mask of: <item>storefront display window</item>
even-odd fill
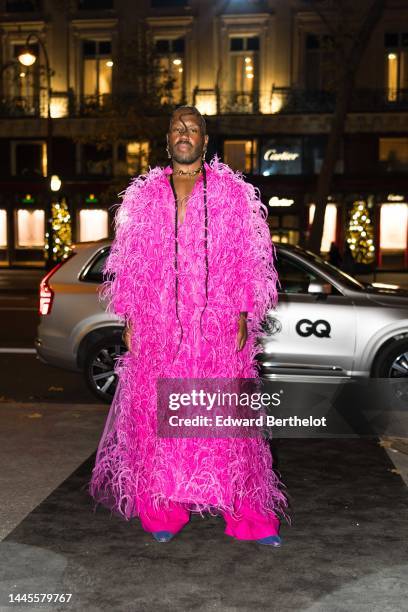
[[[323,233],[321,248],[321,252],[329,252],[330,248],[332,242],[336,242],[337,220],[337,205],[333,203],[330,203],[326,205]],[[310,226],[313,222],[315,211],[315,204],[311,203],[309,207],[309,224]]]
[[[83,209],[79,211],[79,241],[83,242],[100,240],[108,237],[108,214],[106,210],[98,209]]]
[[[380,247],[382,250],[397,251],[404,251],[407,247],[408,215],[408,204],[405,203],[393,204],[386,203],[381,205],[380,214]]]
[[[40,248],[44,247],[45,221],[45,215],[44,210],[36,209],[38,210],[17,209],[17,224],[16,247],[19,248]]]
[[[6,248],[7,246],[7,211],[3,209],[0,209],[0,248]]]

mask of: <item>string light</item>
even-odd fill
[[[64,198],[59,202],[52,203],[52,214],[53,244],[53,260],[58,261],[65,259],[69,256],[71,249],[72,237],[71,222],[71,218],[65,198]],[[45,247],[47,250],[48,246],[46,243]],[[48,232],[46,236],[48,238]]]
[[[353,257],[357,263],[361,263],[368,264],[373,262],[375,254],[375,248],[373,245],[374,231],[371,222],[369,209],[365,201],[357,201],[353,203],[352,208],[349,214],[349,224],[346,233],[346,239],[353,253]]]

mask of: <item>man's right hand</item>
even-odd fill
[[[129,352],[131,351],[131,339],[132,331],[131,327],[129,323],[128,322],[125,326],[123,333],[122,338]]]

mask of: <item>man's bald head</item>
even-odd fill
[[[183,125],[186,118],[191,118],[192,115],[195,117],[200,127],[201,134],[202,136],[206,135],[206,123],[204,118],[196,107],[192,106],[184,105],[179,107],[174,110],[171,116],[170,121],[169,132],[173,122],[178,119]]]

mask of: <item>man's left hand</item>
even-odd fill
[[[248,335],[247,328],[247,326],[246,315],[245,315],[241,313],[239,319],[239,327],[237,335],[236,344],[237,351],[241,351],[244,347],[246,343]]]

